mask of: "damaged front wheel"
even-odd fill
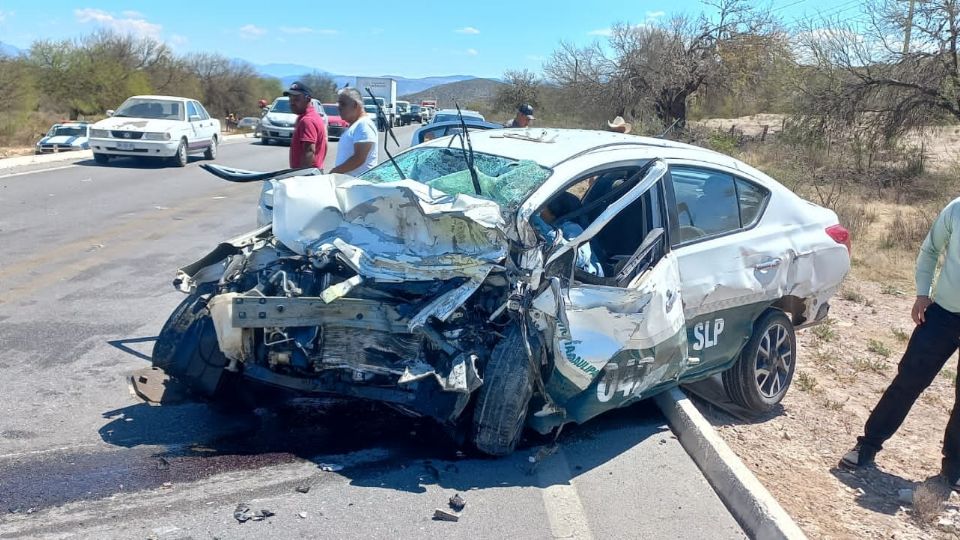
[[[494,348],[483,374],[484,383],[480,389],[475,408],[473,424],[473,441],[478,450],[491,455],[500,456],[510,454],[516,446],[524,429],[528,406],[533,393],[533,378],[520,326],[513,323],[508,329],[504,337]]]

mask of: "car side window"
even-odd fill
[[[679,223],[677,238],[673,239],[675,244],[687,242],[696,238],[714,236],[738,230],[741,226],[739,203],[736,184],[733,176],[725,173],[695,167],[671,166],[670,171],[675,193],[677,215]]]
[[[199,113],[196,107],[192,101],[188,101],[187,104],[188,120],[191,120],[195,116],[199,117]]]
[[[736,186],[741,217],[742,227],[745,228],[750,227],[758,221],[769,195],[769,191],[762,187],[747,181],[738,178],[736,181]]]
[[[209,115],[203,106],[198,102],[194,102],[195,105],[202,120],[207,120],[211,117]]]

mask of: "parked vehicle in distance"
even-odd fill
[[[369,98],[368,89],[380,102],[384,114],[392,126],[397,125],[398,119],[398,112],[396,111],[397,91],[397,85],[396,80],[390,78],[372,77],[356,77],[356,87],[361,93],[365,100]]]
[[[186,98],[170,96],[143,95],[130,97],[108,118],[97,122],[90,127],[90,144],[96,163],[105,165],[111,158],[125,156],[145,158],[167,158],[176,166],[186,166],[189,154],[202,152],[207,160],[215,159],[220,138],[221,125],[218,119],[212,117],[198,101]]]
[[[51,153],[89,149],[89,139],[90,123],[86,122],[66,122],[53,125],[48,131],[35,145],[35,154]]]
[[[470,148],[447,136],[410,148],[356,178],[339,175],[298,176],[275,181],[272,224],[231,240],[177,273],[174,286],[188,295],[159,332],[150,367],[132,378],[134,388],[145,397],[155,376],[182,385],[215,402],[238,403],[251,410],[282,392],[288,397],[327,395],[378,401],[433,420],[465,436],[482,452],[498,456],[513,452],[526,425],[543,435],[571,422],[579,423],[680,385],[720,374],[730,401],[757,413],[770,412],[787,394],[798,362],[794,329],[822,322],[850,267],[850,238],[833,211],[803,199],[762,172],[730,156],[678,142],[593,130],[477,130]]]
[[[409,104],[405,112],[401,116],[401,125],[408,125],[414,122],[422,123],[421,111],[421,107],[416,104]]]
[[[450,121],[459,119],[461,113],[464,119],[469,118],[474,118],[481,121],[485,120],[484,116],[479,112],[471,110],[461,109],[458,114],[458,109],[441,109],[432,116],[431,123],[437,123]]]
[[[295,128],[297,117],[291,110],[288,97],[281,96],[275,99],[269,108],[267,113],[261,119],[261,132],[260,136],[262,144],[268,145],[274,142],[281,142],[290,143]],[[317,99],[312,99],[313,107],[322,118],[325,125],[329,127],[328,119],[323,106]]]
[[[321,105],[327,117],[327,131],[328,139],[339,139],[342,134],[350,125],[340,117],[340,113],[338,105],[335,103],[325,103]]]
[[[364,108],[365,112],[373,118],[377,127],[378,131],[382,132],[386,130],[387,125],[387,119],[381,114],[380,114],[376,105],[365,105]]]
[[[237,128],[243,130],[255,130],[260,122],[260,118],[256,117],[244,117],[239,120],[237,124]]]
[[[425,124],[416,130],[413,134],[411,142],[411,147],[434,139],[457,134],[462,132],[462,124],[459,120]],[[499,129],[503,127],[501,124],[483,121],[472,117],[464,117],[463,122],[466,126],[469,132],[480,130]]]
[[[434,109],[430,107],[421,106],[420,112],[421,116],[421,123],[426,123],[430,121],[433,113]]]
[[[438,108],[437,100],[429,99],[421,100],[420,104],[422,108],[428,108],[436,111]]]

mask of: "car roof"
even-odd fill
[[[185,101],[198,101],[198,100],[190,98],[179,97],[175,96],[155,95],[137,95],[131,96],[127,99],[135,98],[140,99],[160,99],[164,100]]]
[[[458,113],[457,109],[453,108],[447,108],[445,109],[440,109],[435,112],[438,114],[452,114],[456,115]],[[473,110],[462,109],[460,110],[464,115],[468,115],[483,116],[477,111]]]
[[[780,185],[764,173],[737,159],[705,148],[670,140],[624,134],[602,130],[539,128],[509,128],[477,131],[470,132],[472,147],[476,151],[518,160],[529,160],[551,169],[565,162],[583,155],[599,152],[620,152],[632,149],[631,155],[641,159],[661,158],[699,162],[722,166],[737,170],[769,187],[771,182]],[[418,147],[448,146],[450,136],[444,136],[422,144]]]

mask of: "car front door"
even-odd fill
[[[686,366],[687,342],[680,291],[680,276],[676,257],[671,253],[666,218],[663,180],[667,172],[666,163],[656,160],[628,177],[604,186],[607,192],[581,206],[578,217],[589,216],[596,207],[602,210],[581,233],[553,250],[543,268],[553,282],[547,298],[537,298],[534,305],[546,309],[552,299],[556,302],[557,321],[553,341],[554,370],[547,382],[547,391],[556,405],[564,409],[566,418],[582,422],[602,412],[646,397],[658,388],[675,383]],[[583,264],[583,246],[587,246],[601,268],[596,274],[583,272],[578,266]],[[602,173],[589,180],[598,186],[604,181]],[[590,191],[582,199],[587,202]]]

